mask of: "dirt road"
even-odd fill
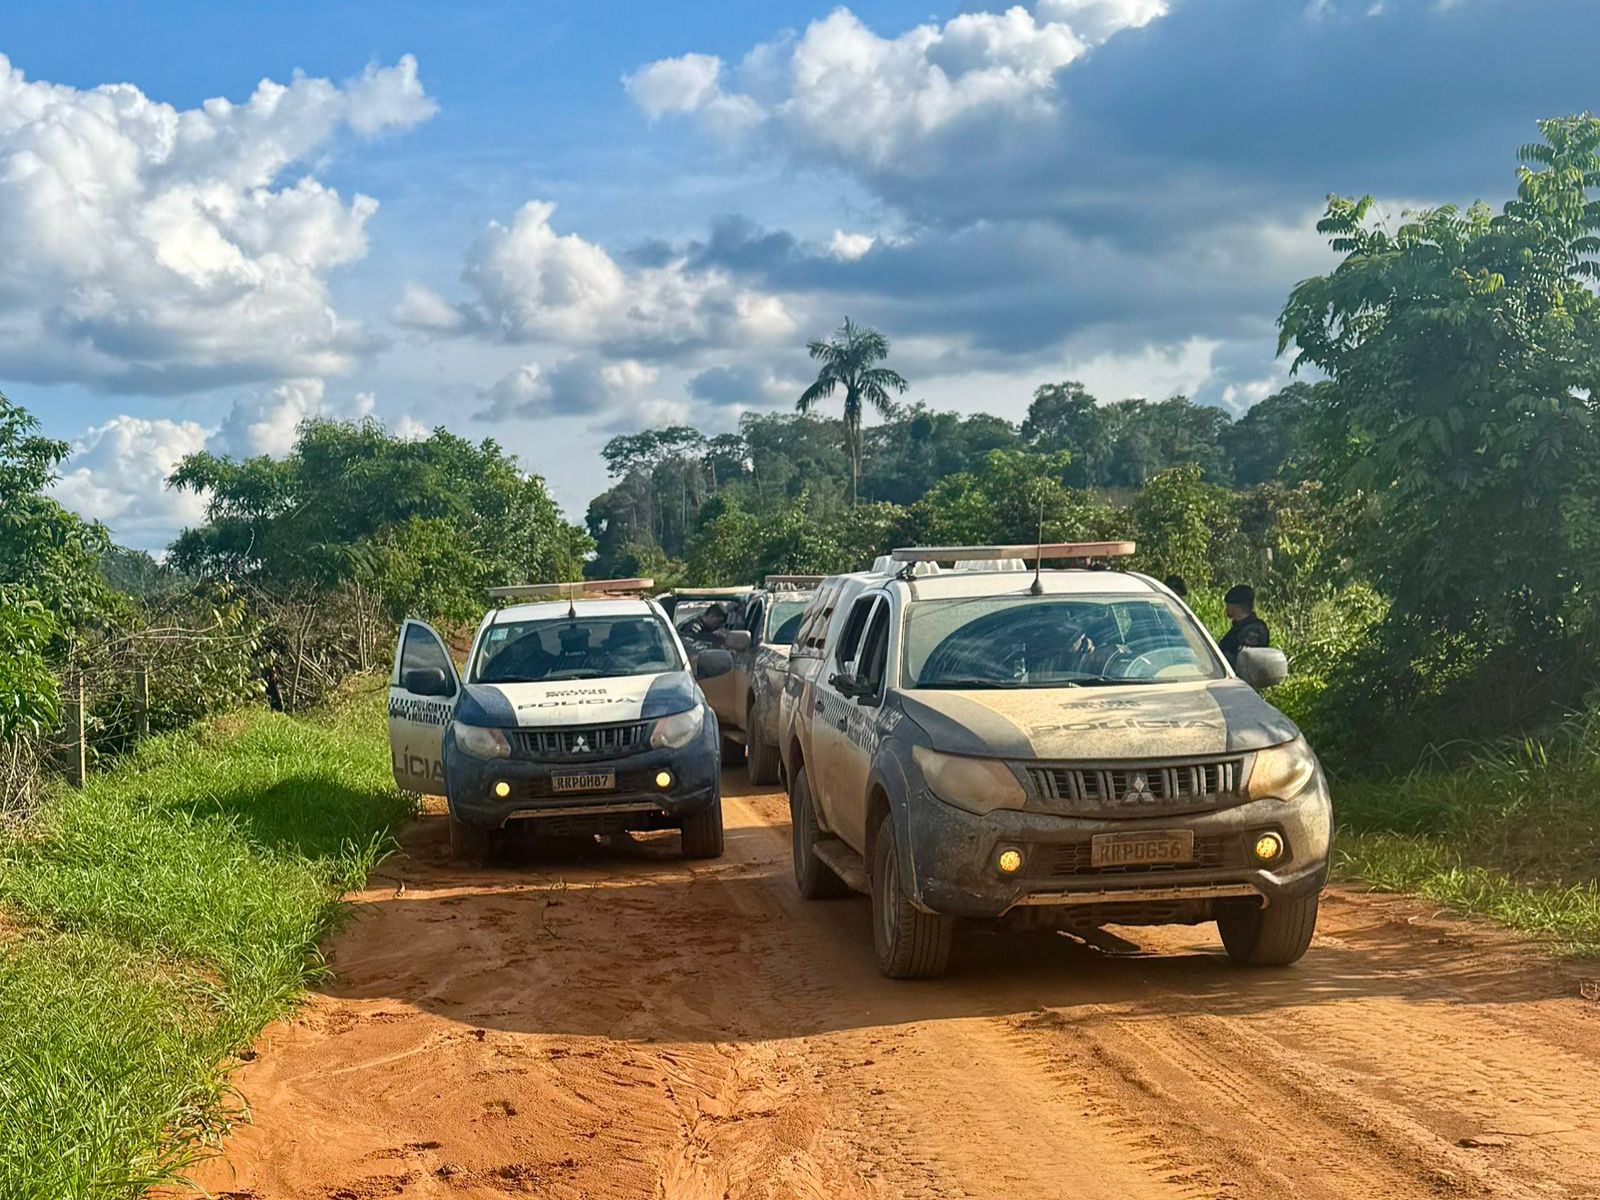
[[[890,983],[872,969],[866,901],[801,902],[789,876],[786,801],[777,793],[752,794],[729,773],[727,857],[686,866],[669,835],[618,848],[547,851],[490,871],[455,868],[444,859],[442,818],[427,819],[360,901],[358,917],[332,947],[338,981],[290,1023],[272,1029],[238,1081],[255,1114],[199,1178],[213,1192],[240,1200],[538,1196],[559,1198],[978,1197],[1144,1200],[1172,1197],[1591,1197],[1600,1195],[1600,1005],[1584,971],[1550,963],[1482,930],[1428,917],[1406,903],[1337,892],[1330,897],[1315,947],[1297,969],[1252,974],[1226,965],[1210,928],[1127,931],[1139,948],[1113,954],[1062,938],[961,937],[950,977],[933,983]]]

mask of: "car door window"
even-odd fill
[[[849,614],[835,650],[835,663],[842,669],[853,663],[856,659],[868,618],[877,599],[877,596],[864,596],[856,601]]]
[[[889,635],[889,605],[885,603],[877,607],[863,639],[857,674],[870,688],[870,692],[865,693],[859,698],[870,700],[881,699],[886,670]]]
[[[455,670],[443,645],[431,629],[419,623],[407,624],[399,658],[397,677],[394,682],[408,687],[408,680],[415,678],[412,673],[422,671],[443,673],[445,690],[442,695],[454,695],[456,676]]]
[[[763,603],[757,602],[751,605],[749,618],[745,623],[744,628],[751,633],[753,642],[758,642],[761,637],[765,609]]]

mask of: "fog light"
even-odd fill
[[[668,770],[660,770],[655,777],[655,782],[658,788],[664,790],[670,788],[673,782],[673,776]]]
[[[507,799],[511,794],[511,785],[506,781],[502,780],[496,782],[493,787],[493,791],[495,796],[501,799]]]
[[[1253,850],[1256,858],[1263,862],[1270,862],[1280,857],[1283,852],[1284,846],[1283,840],[1277,833],[1267,832],[1259,835],[1254,845]]]
[[[1022,854],[1017,849],[1005,849],[998,855],[997,866],[1001,872],[1007,874],[1013,874],[1020,870],[1023,862]]]

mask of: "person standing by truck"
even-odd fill
[[[1255,594],[1251,585],[1239,584],[1225,592],[1225,612],[1232,625],[1218,643],[1231,667],[1237,668],[1239,651],[1246,648],[1270,647],[1271,643],[1269,627],[1255,612]]]

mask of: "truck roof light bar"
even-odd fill
[[[1089,542],[967,546],[909,547],[893,549],[889,557],[898,563],[945,562],[957,563],[971,561],[1059,559],[1087,560],[1111,557],[1125,557],[1135,553],[1135,543],[1130,541]]]
[[[572,581],[558,583],[514,585],[488,588],[488,595],[494,599],[560,599],[595,598],[640,595],[654,587],[654,580],[649,578],[629,578],[625,579]]]
[[[669,594],[679,599],[693,599],[741,596],[750,594],[754,589],[750,587],[719,587],[715,588],[676,588],[671,590]]]
[[[817,587],[826,576],[813,575],[776,574],[765,576],[764,586],[769,589],[782,589],[789,588],[796,589]]]

